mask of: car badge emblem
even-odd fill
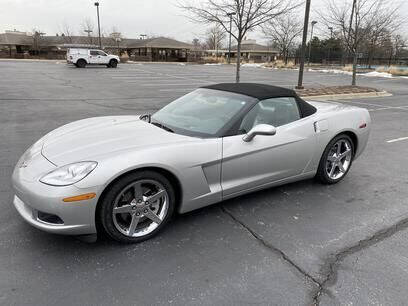
[[[28,165],[29,164],[25,161],[24,161],[20,164],[20,168],[26,168]]]

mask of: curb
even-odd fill
[[[385,97],[392,96],[392,94],[385,91],[380,91],[382,92],[371,92],[361,93],[341,94],[326,95],[310,96],[304,96],[300,95],[303,99],[308,100],[322,100],[345,99],[362,98],[366,98]]]

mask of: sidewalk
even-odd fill
[[[299,95],[304,98],[311,99],[321,99],[325,100],[332,99],[348,99],[358,97],[370,97],[391,96],[392,94],[375,88],[358,86],[328,86],[330,87],[313,88],[309,88],[301,90],[296,90]]]

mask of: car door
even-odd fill
[[[89,53],[89,63],[92,64],[99,64],[100,58],[100,56],[97,50],[90,50]]]
[[[243,141],[243,134],[223,138],[223,154],[221,179],[223,192],[223,197],[234,195],[274,182],[299,175],[307,171],[307,167],[312,159],[316,145],[316,140],[313,119],[314,115],[302,119],[295,97],[288,98],[275,98],[261,101],[251,109],[243,119],[240,128],[243,133],[247,132],[253,127],[259,124],[270,124],[276,127],[276,135],[258,135],[248,142]]]
[[[107,54],[104,52],[100,50],[97,51],[98,55],[98,64],[107,64]]]

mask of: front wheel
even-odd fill
[[[316,176],[319,181],[325,184],[334,184],[342,180],[347,174],[351,166],[353,160],[354,154],[354,146],[353,142],[349,136],[342,134],[334,138],[327,146],[321,158]]]
[[[108,67],[115,68],[117,67],[118,63],[116,60],[110,60],[109,65]]]
[[[156,172],[150,171],[143,171],[130,174],[118,180],[108,191],[102,200],[98,213],[99,221],[108,235],[119,242],[132,243],[140,242],[149,239],[159,232],[166,224],[173,214],[175,205],[175,196],[174,189],[166,177]]]

